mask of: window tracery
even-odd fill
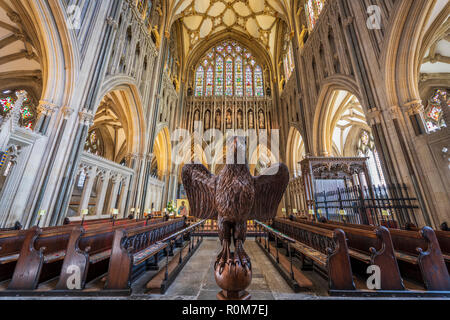
[[[245,92],[245,97],[264,97],[264,74],[262,66],[258,62],[250,51],[234,41],[225,41],[210,50],[200,61],[195,73],[195,97],[210,96],[225,96],[229,97],[234,95],[238,97],[243,97]]]

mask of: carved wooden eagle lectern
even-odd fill
[[[245,155],[245,145],[240,142],[238,137],[234,137],[228,145],[232,152],[227,153],[233,157],[232,162],[227,159],[227,163],[218,176],[213,175],[201,164],[186,164],[182,171],[182,179],[190,205],[192,215],[201,219],[218,219],[219,237],[222,244],[222,249],[217,258],[215,265],[216,282],[224,291],[218,294],[219,299],[250,299],[249,294],[243,291],[251,284],[251,262],[243,247],[246,237],[248,220],[255,220],[265,221],[276,217],[278,208],[289,181],[289,171],[285,164],[273,165],[256,178],[251,175],[246,160],[243,165],[238,163],[238,154]],[[232,238],[234,243],[235,252],[231,254],[230,249]]]

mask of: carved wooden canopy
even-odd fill
[[[308,157],[300,162],[303,176],[309,175],[316,179],[340,179],[351,178],[353,175],[362,173],[367,174],[367,169],[366,162],[368,158],[364,157]]]

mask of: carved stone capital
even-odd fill
[[[106,21],[109,26],[114,27],[112,28],[116,30],[118,28],[118,24],[116,20],[115,20],[111,17],[110,16],[106,18]]]
[[[8,12],[7,15],[11,21],[17,24],[19,24],[21,21],[21,19],[19,15],[15,12]]]
[[[381,112],[375,108],[369,110],[366,117],[367,119],[367,121],[370,126],[381,123]]]
[[[93,125],[94,123],[94,116],[93,112],[86,109],[83,109],[79,114],[80,123],[81,123],[89,127]]]
[[[121,174],[115,173],[114,173],[111,178],[112,183],[114,184],[119,183],[121,182],[123,177],[122,176]]]
[[[69,119],[74,112],[74,109],[66,106],[61,109],[61,111],[63,114],[64,119],[67,120]]]
[[[402,109],[405,112],[410,116],[417,114],[420,114],[424,112],[424,107],[421,100],[415,100],[405,104]]]
[[[37,111],[41,117],[43,115],[47,116],[51,116],[58,108],[55,104],[42,100],[39,102],[39,106],[37,107]]]
[[[396,106],[393,106],[384,111],[383,112],[384,115],[389,118],[396,119],[398,118],[400,113],[400,109],[399,106],[395,105]]]

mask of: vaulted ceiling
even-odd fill
[[[40,86],[41,72],[41,67],[39,55],[24,25],[24,21],[20,14],[20,8],[16,8],[9,0],[0,0],[0,85],[1,89],[15,89],[21,86]]]
[[[283,0],[174,0],[172,21],[181,21],[184,30],[185,38],[185,46],[186,52],[190,52],[204,41],[206,41],[220,33],[239,33],[252,41],[256,40],[264,48],[273,55],[277,39],[277,27],[281,21],[287,21],[286,13],[287,11]]]

